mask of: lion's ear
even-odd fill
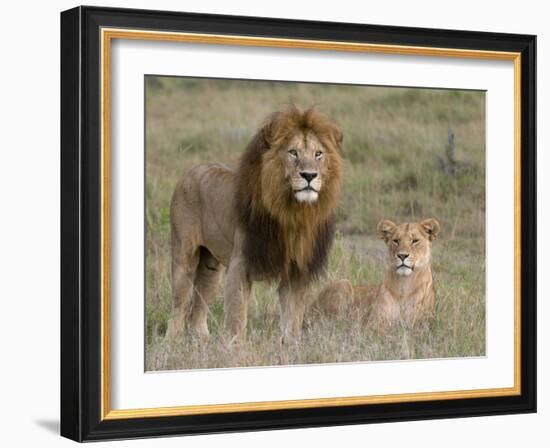
[[[338,125],[335,125],[333,133],[333,137],[337,146],[341,153],[342,149],[343,139],[344,137],[342,128]]]
[[[436,238],[439,233],[440,229],[440,224],[437,220],[433,218],[429,218],[424,220],[420,222],[420,224],[424,230],[428,235],[428,236],[431,242],[432,241]]]
[[[261,140],[262,146],[267,148],[271,146],[272,137],[273,137],[274,120],[276,120],[276,114],[273,114],[267,122],[263,125],[258,134]]]
[[[285,135],[285,113],[282,111],[276,111],[270,115],[265,123],[262,127],[260,131],[261,137],[265,148],[269,148],[274,145],[278,145],[281,135]]]
[[[396,224],[390,220],[384,219],[378,223],[377,227],[377,231],[381,239],[382,239],[387,242],[396,226]]]
[[[268,128],[268,124],[262,128],[258,134],[258,143],[264,148],[269,148],[270,144],[270,133]]]

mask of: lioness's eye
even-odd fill
[[[420,241],[417,239],[413,239],[412,242],[412,244],[416,244]]]
[[[320,159],[323,155],[323,152],[321,151],[316,151],[315,155],[316,159]]]
[[[393,242],[393,243],[398,244],[399,244],[399,240],[398,239],[394,239]]]
[[[289,150],[288,153],[289,153],[291,157],[296,158],[298,155],[297,151],[293,149],[291,150]]]

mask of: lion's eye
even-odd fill
[[[413,239],[412,242],[412,244],[416,244],[420,241],[417,239]]]
[[[298,154],[296,150],[292,149],[293,150],[289,150],[288,153],[289,153],[291,157],[296,158],[297,158]]]
[[[323,152],[321,151],[316,151],[315,154],[316,159],[318,159],[322,158],[323,154]]]
[[[399,240],[398,239],[394,239],[393,242],[395,244],[399,244]]]

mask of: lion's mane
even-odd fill
[[[244,244],[243,251],[248,271],[253,276],[270,280],[285,278],[293,282],[307,283],[321,274],[325,267],[334,235],[334,211],[340,195],[343,162],[341,155],[342,133],[337,124],[312,108],[304,111],[296,107],[290,107],[272,115],[254,136],[242,156],[237,174],[236,202],[239,222],[244,231]],[[300,132],[314,134],[325,147],[325,160],[328,167],[318,199],[315,203],[307,204],[297,202],[293,197],[291,189],[285,179],[284,167],[278,152],[284,149],[293,136]]]

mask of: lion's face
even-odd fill
[[[398,275],[408,276],[419,270],[430,265],[431,257],[431,243],[437,236],[440,229],[440,225],[438,221],[432,218],[416,223],[405,223],[398,225],[388,220],[384,220],[380,221],[377,227],[380,237],[385,241],[388,248],[388,267]]]
[[[287,145],[279,150],[279,155],[282,159],[285,173],[285,179],[291,189],[293,197],[299,202],[312,203],[317,201],[323,185],[323,180],[326,173],[326,149],[315,135],[311,133],[300,133],[292,138]]]
[[[260,132],[247,152],[243,165],[251,175],[244,186],[252,190],[252,208],[262,207],[282,224],[292,227],[307,225],[314,226],[331,215],[338,200],[341,188],[342,166],[343,161],[341,155],[342,133],[338,125],[326,117],[312,109],[305,111],[295,108],[274,114]],[[306,225],[305,220],[312,222]],[[261,154],[261,159],[255,157]]]

